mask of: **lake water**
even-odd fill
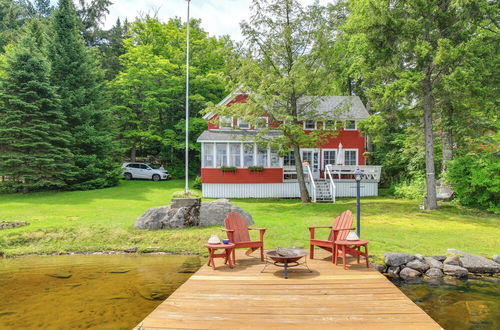
[[[394,281],[404,293],[427,313],[446,330],[485,329],[500,329],[500,279],[496,278],[483,279],[479,278],[475,278],[465,281],[456,280],[433,282],[426,282],[420,281],[412,283],[403,283],[399,281]]]
[[[200,265],[199,257],[152,255],[145,256],[129,255],[73,255],[71,256],[47,256],[0,259],[0,329],[31,329],[35,328],[54,329],[86,328],[103,329],[131,329],[143,319],[190,276]]]
[[[72,256],[47,256],[0,259],[0,329],[31,329],[35,328],[54,329],[86,328],[95,329],[131,329],[143,319],[178,287],[190,277],[204,259],[191,256],[137,255],[74,255]],[[465,282],[457,281],[450,283],[431,283],[419,282],[410,284],[395,282],[406,295],[414,301],[445,329],[500,329],[500,279],[471,279]]]

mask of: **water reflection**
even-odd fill
[[[85,328],[112,329],[130,329],[136,325],[190,276],[200,263],[198,257],[174,256],[98,255],[86,256],[62,256],[28,257],[0,260],[0,329],[40,328],[51,329]]]
[[[484,279],[476,278],[465,281],[453,280],[434,282],[425,282],[421,281],[410,283],[406,283],[394,281],[404,293],[425,311],[445,329],[449,330],[458,329],[500,329],[500,279],[496,278]]]

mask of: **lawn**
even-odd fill
[[[133,226],[134,220],[148,208],[168,204],[174,191],[182,190],[183,181],[176,180],[163,182],[139,181],[123,182],[117,187],[92,191],[0,195],[0,221],[24,220],[30,222],[30,226],[0,231],[0,251],[7,255],[101,251],[106,250],[122,250],[136,245],[142,251],[166,251],[174,253],[185,253],[206,254],[203,245],[211,234],[222,234],[217,227],[154,231],[136,230]],[[406,252],[430,255],[443,254],[447,248],[457,248],[468,252],[489,256],[499,253],[500,217],[475,210],[464,209],[450,203],[442,203],[439,210],[430,212],[421,211],[417,201],[400,200],[385,196],[362,199],[362,238],[370,240],[370,253],[381,257],[384,252]],[[282,246],[308,246],[308,225],[330,225],[334,217],[346,209],[355,210],[355,198],[340,199],[334,204],[301,204],[299,200],[237,199],[232,201],[252,214],[256,225],[267,228],[266,239],[266,248]],[[326,231],[320,231],[319,236],[328,236]]]

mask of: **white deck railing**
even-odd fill
[[[310,181],[311,187],[311,197],[313,202],[316,202],[316,186],[313,175],[311,169],[309,165],[302,165],[306,167],[306,173],[308,176]]]
[[[328,178],[330,182],[329,188],[330,186],[330,193],[332,197],[332,200],[335,204],[336,198],[336,188],[335,184],[333,180],[332,174],[330,170],[330,167],[327,165],[325,168],[326,175]]]
[[[342,175],[354,175],[357,168],[359,168],[363,172],[365,176],[364,180],[372,180],[378,182],[380,181],[381,170],[382,166],[374,165],[335,165],[329,164],[325,167],[330,170],[333,174],[338,176],[338,179],[341,179]]]

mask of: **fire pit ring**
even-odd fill
[[[312,272],[307,265],[307,261],[305,257],[304,262],[300,263],[299,262],[300,259],[307,256],[307,253],[304,249],[292,247],[293,248],[278,248],[274,250],[268,250],[265,252],[266,258],[266,263],[264,269],[260,272],[264,272],[268,264],[273,264],[276,266],[284,268],[284,278],[287,279],[288,277],[288,268],[303,265],[311,272]],[[268,259],[275,261],[271,263]]]

